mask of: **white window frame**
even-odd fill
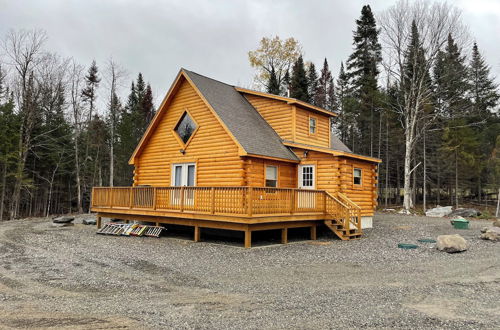
[[[301,164],[303,165],[299,165],[298,178],[298,187],[301,189],[316,189],[316,166],[313,164]],[[303,170],[305,167],[309,167],[312,168],[312,186],[304,186],[303,183]]]
[[[188,162],[190,163],[176,163],[172,164],[171,171],[171,186],[175,186],[175,173],[176,167],[180,167],[182,168],[181,177],[181,185],[179,186],[187,186],[188,180],[188,167],[190,166],[194,166],[194,171],[193,186],[196,186],[197,168],[196,163],[192,162]]]

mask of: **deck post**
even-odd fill
[[[317,228],[316,224],[315,224],[310,227],[310,239],[312,240],[316,240],[317,238]]]
[[[96,223],[97,229],[100,229],[102,225],[102,220],[101,216],[97,215],[96,219]]]
[[[215,212],[215,188],[213,187],[211,187],[211,214],[214,214]]]
[[[200,241],[201,233],[201,228],[197,225],[195,225],[194,228],[194,242],[198,242]]]
[[[109,203],[111,209],[113,206],[113,194],[114,192],[112,187],[110,187],[109,190]]]
[[[244,232],[245,232],[244,243],[244,247],[246,248],[250,248],[251,246],[251,230],[247,227]]]
[[[287,244],[288,242],[288,228],[286,227],[281,229],[281,243],[283,244]]]
[[[153,187],[153,200],[152,202],[153,210],[156,210],[156,203],[157,191],[156,187]]]
[[[247,213],[250,218],[252,216],[253,208],[252,199],[253,201],[253,187],[247,187],[246,192],[247,190]]]
[[[296,190],[294,189],[292,189],[290,209],[290,214],[293,214],[295,209],[296,197]]]
[[[129,190],[129,208],[132,208],[133,206],[133,187],[130,187]]]
[[[184,210],[184,187],[183,185],[180,189],[180,212],[183,212]]]

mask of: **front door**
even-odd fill
[[[316,188],[315,182],[316,178],[315,169],[315,165],[299,165],[298,178],[298,187],[301,189],[305,189],[312,190]],[[312,192],[299,190],[297,193],[297,203],[299,209],[305,209],[314,208],[316,204],[316,194]]]
[[[196,167],[195,163],[181,163],[177,164],[173,164],[172,171],[172,186],[195,186],[195,181]],[[194,191],[189,189],[185,189],[184,194],[184,205],[193,205],[194,201]],[[180,190],[175,190],[172,196],[172,203],[175,205],[180,205],[180,199],[181,197]]]

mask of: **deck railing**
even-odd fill
[[[225,215],[248,216],[283,215],[307,213],[325,213],[327,200],[325,192],[321,190],[313,190],[282,188],[240,187],[93,187],[91,208],[135,209],[161,211],[170,211]]]

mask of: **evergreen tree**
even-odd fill
[[[447,45],[444,51],[441,51],[438,55],[434,71],[436,90],[436,99],[442,116],[449,118],[463,117],[470,111],[470,103],[467,96],[467,91],[469,90],[468,77],[469,77],[467,68],[465,64],[465,56],[462,55],[460,49],[453,39],[449,34]]]
[[[286,71],[284,76],[283,81],[281,88],[281,95],[288,97],[290,96],[290,83],[291,79],[290,76],[289,71]]]
[[[316,93],[314,97],[314,104],[322,108],[326,108],[328,104],[328,100],[329,84],[332,80],[332,76],[328,64],[327,59],[325,58],[320,77],[318,81],[318,85]]]
[[[362,9],[360,19],[356,20],[357,27],[353,37],[354,50],[347,62],[347,67],[351,81],[353,94],[357,99],[359,104],[356,108],[354,114],[360,135],[361,148],[360,153],[373,155],[374,136],[378,121],[378,113],[375,112],[378,107],[378,89],[377,80],[379,73],[378,66],[381,61],[381,46],[378,40],[378,36],[379,32],[377,28],[375,19],[369,5],[365,5]]]
[[[356,134],[356,129],[357,129],[355,112],[354,110],[356,106],[356,101],[352,95],[349,77],[344,68],[343,62],[341,62],[337,83],[335,95],[336,104],[336,108],[338,115],[336,119],[338,124],[334,127],[337,129],[337,133],[341,140],[348,145],[352,151],[358,150],[355,148]]]
[[[89,104],[89,120],[92,118],[95,107],[95,103],[97,96],[97,89],[101,80],[98,75],[98,68],[95,59],[91,65],[85,78],[86,87],[82,91],[82,95],[83,101]]]
[[[304,62],[302,56],[299,56],[293,67],[292,72],[290,84],[290,97],[306,102],[309,102],[309,86],[306,71],[304,66]]]
[[[267,92],[271,94],[279,95],[280,93],[280,86],[275,72],[274,67],[273,67],[270,74],[269,79],[267,86]]]
[[[310,103],[315,105],[315,97],[317,92],[318,86],[318,76],[315,67],[315,66],[312,62],[308,65],[307,69],[308,87],[308,98]]]
[[[490,76],[490,67],[485,62],[479,51],[476,43],[473,44],[472,57],[469,69],[469,79],[471,91],[473,115],[478,116],[483,118],[491,116],[491,110],[497,106],[500,96],[498,92],[498,87]]]

